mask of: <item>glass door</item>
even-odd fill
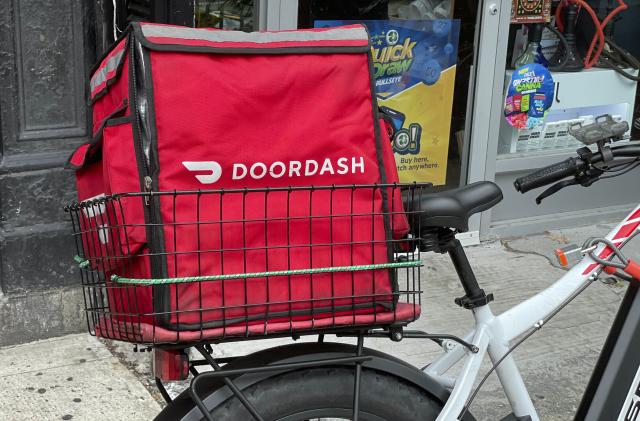
[[[494,179],[496,167],[496,155],[503,99],[504,70],[506,59],[511,0],[460,0],[441,2],[433,0],[412,1],[408,0],[356,0],[328,2],[317,0],[268,0],[260,0],[260,11],[261,29],[275,30],[282,29],[309,28],[317,25],[317,20],[380,20],[403,21],[419,19],[435,20],[448,13],[449,18],[459,19],[459,35],[455,60],[456,67],[450,116],[445,122],[448,126],[448,134],[437,141],[447,142],[445,181],[433,189],[438,191],[477,181]],[[489,211],[470,218],[470,232],[462,234],[461,239],[469,243],[476,243],[481,236],[489,233],[491,215]],[[426,114],[433,111],[433,105],[425,103],[421,111]]]
[[[474,76],[475,44],[479,7],[477,1],[451,0],[360,0],[338,1],[298,0],[297,28],[308,28],[358,21],[366,24],[372,37],[374,64],[379,104],[394,117],[397,133],[393,143],[401,181],[433,182],[435,190],[453,188],[466,183],[471,135],[467,122],[473,97],[470,93]]]
[[[194,27],[208,27],[221,29],[238,30],[250,32],[257,29],[256,22],[257,1],[253,0],[195,0],[194,7],[195,14],[194,19],[195,23]]]

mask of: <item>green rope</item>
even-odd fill
[[[300,269],[276,271],[271,271],[247,273],[229,274],[199,276],[168,278],[146,279],[121,277],[115,274],[111,276],[111,280],[118,283],[142,285],[155,285],[209,281],[241,279],[256,278],[275,276],[284,276],[314,274],[342,272],[350,272],[371,270],[393,268],[403,268],[418,267],[422,265],[422,260],[412,260],[412,261],[363,265],[348,266],[326,267],[307,269]]]
[[[78,266],[82,269],[83,269],[89,266],[90,263],[89,260],[83,258],[78,255],[77,255],[73,257],[75,258],[74,259],[78,264]]]

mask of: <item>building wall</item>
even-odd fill
[[[94,34],[95,15],[91,1],[75,0],[0,0],[0,138],[1,142],[0,181],[0,321],[0,346],[77,331],[83,328],[82,294],[78,286],[79,277],[72,268],[74,247],[62,205],[74,198],[73,173],[62,168],[71,151],[79,144],[87,141],[90,131],[85,85],[90,66],[95,59]]]

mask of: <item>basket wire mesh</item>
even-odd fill
[[[416,204],[427,191],[428,184],[409,184],[293,187],[132,193],[100,197],[67,206],[77,249],[76,259],[81,276],[89,332],[102,337],[144,344],[216,342],[273,336],[310,334],[407,324],[420,316],[420,252],[411,234],[420,230]]]

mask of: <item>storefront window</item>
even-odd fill
[[[581,55],[586,47],[581,46],[584,28],[580,21],[587,19],[588,14],[576,5],[564,7],[555,12],[550,1],[540,3],[540,8],[527,13],[524,17],[512,14],[509,34],[508,65],[505,74],[505,88],[510,90],[505,93],[505,108],[498,145],[498,159],[519,158],[540,155],[571,153],[583,145],[569,132],[572,126],[592,124],[599,115],[608,114],[618,121],[631,120],[634,92],[627,80],[622,78],[606,65],[606,61],[587,70]],[[520,91],[513,88],[523,79],[517,79],[535,73],[533,66],[548,67],[549,89],[545,91],[544,86]],[[562,16],[564,21],[571,24],[563,29],[565,42],[569,48],[567,53],[558,36],[548,23],[553,15]],[[590,87],[607,87],[597,94]],[[546,98],[547,102],[539,99],[540,111],[536,107],[536,98]],[[531,72],[525,73],[523,68],[531,68]]]
[[[339,1],[299,0],[298,15],[298,28],[307,28],[336,25],[353,21],[366,23],[372,37],[374,64],[379,104],[393,115],[398,134],[393,143],[401,181],[428,181],[433,183],[435,190],[453,188],[465,183],[470,134],[465,132],[472,64],[474,60],[474,39],[478,5],[476,1],[450,0],[361,0]],[[409,107],[399,103],[399,97],[413,95],[418,92],[423,96],[412,99]]]
[[[581,81],[584,75],[576,72],[566,72],[562,69],[554,69],[558,61],[562,61],[564,50],[559,47],[560,42],[557,36],[536,19],[531,23],[523,24],[513,15],[509,33],[508,64],[505,73],[505,109],[501,124],[498,145],[498,159],[506,159],[549,154],[569,153],[583,145],[569,133],[569,127],[578,123],[585,125],[593,123],[598,115],[609,113],[617,120],[621,120],[629,114],[629,105],[625,103],[616,103],[615,93],[609,102],[607,98],[591,95],[583,86],[606,84],[610,83],[603,72],[594,72]],[[527,91],[512,96],[508,88],[518,82],[518,74],[522,72],[523,66],[541,64],[551,70],[549,75],[553,80],[548,96],[552,97],[548,110],[538,118],[532,118],[535,96],[545,96],[541,87],[534,94]],[[544,19],[544,14],[538,16],[534,14],[528,18]],[[587,95],[575,95],[583,91]],[[576,62],[581,66],[576,54]]]
[[[233,30],[251,31],[255,29],[255,0],[196,0],[194,5],[195,11],[195,27],[206,27]]]

